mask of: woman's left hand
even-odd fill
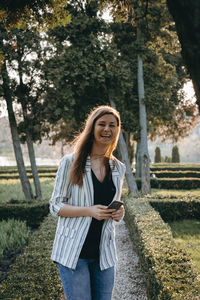
[[[124,211],[124,206],[122,205],[119,209],[112,213],[112,219],[116,221],[120,221],[124,216],[125,210]]]

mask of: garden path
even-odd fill
[[[116,242],[118,257],[118,261],[116,267],[116,274],[115,285],[112,300],[148,300],[145,286],[145,277],[143,272],[139,263],[139,259],[134,249],[133,243],[130,239],[129,232],[126,226],[124,221],[120,221],[122,222],[116,223]]]
[[[118,261],[116,265],[116,272],[115,285],[112,300],[149,300],[146,293],[145,282],[145,277],[143,272],[139,263],[139,259],[134,249],[133,243],[130,238],[128,229],[127,229],[124,221],[117,223],[116,221],[116,242],[118,257]],[[63,294],[60,300],[64,300],[65,298]]]

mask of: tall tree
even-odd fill
[[[12,94],[8,72],[6,64],[6,60],[5,60],[1,70],[2,82],[2,95],[5,100],[7,104],[7,106],[9,121],[12,138],[14,151],[16,159],[19,174],[21,181],[22,187],[25,197],[29,200],[33,198],[33,195],[31,187],[26,171],[23,158],[20,142],[15,115],[14,112],[12,102]]]
[[[197,100],[198,107],[200,108],[200,58],[200,40],[199,36],[200,28],[200,20],[199,16],[200,6],[200,1],[191,1],[187,0],[183,1],[179,0],[175,1],[171,0],[167,0],[167,4],[175,22],[178,35],[182,48],[182,55],[187,68],[191,78],[193,82],[195,92]]]

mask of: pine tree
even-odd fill
[[[178,146],[176,144],[174,147],[173,145],[172,152],[172,163],[179,163],[180,162],[180,158]]]
[[[161,161],[161,152],[160,147],[156,147],[155,152],[154,162],[156,163],[160,163]]]

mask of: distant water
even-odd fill
[[[52,166],[56,165],[56,167],[59,163],[60,159],[56,159],[40,158],[36,158],[36,164],[39,166],[45,165],[48,166]],[[4,156],[0,156],[0,166],[16,166],[16,160],[12,159],[14,158]],[[30,166],[30,162],[25,160],[25,164],[26,166]]]

